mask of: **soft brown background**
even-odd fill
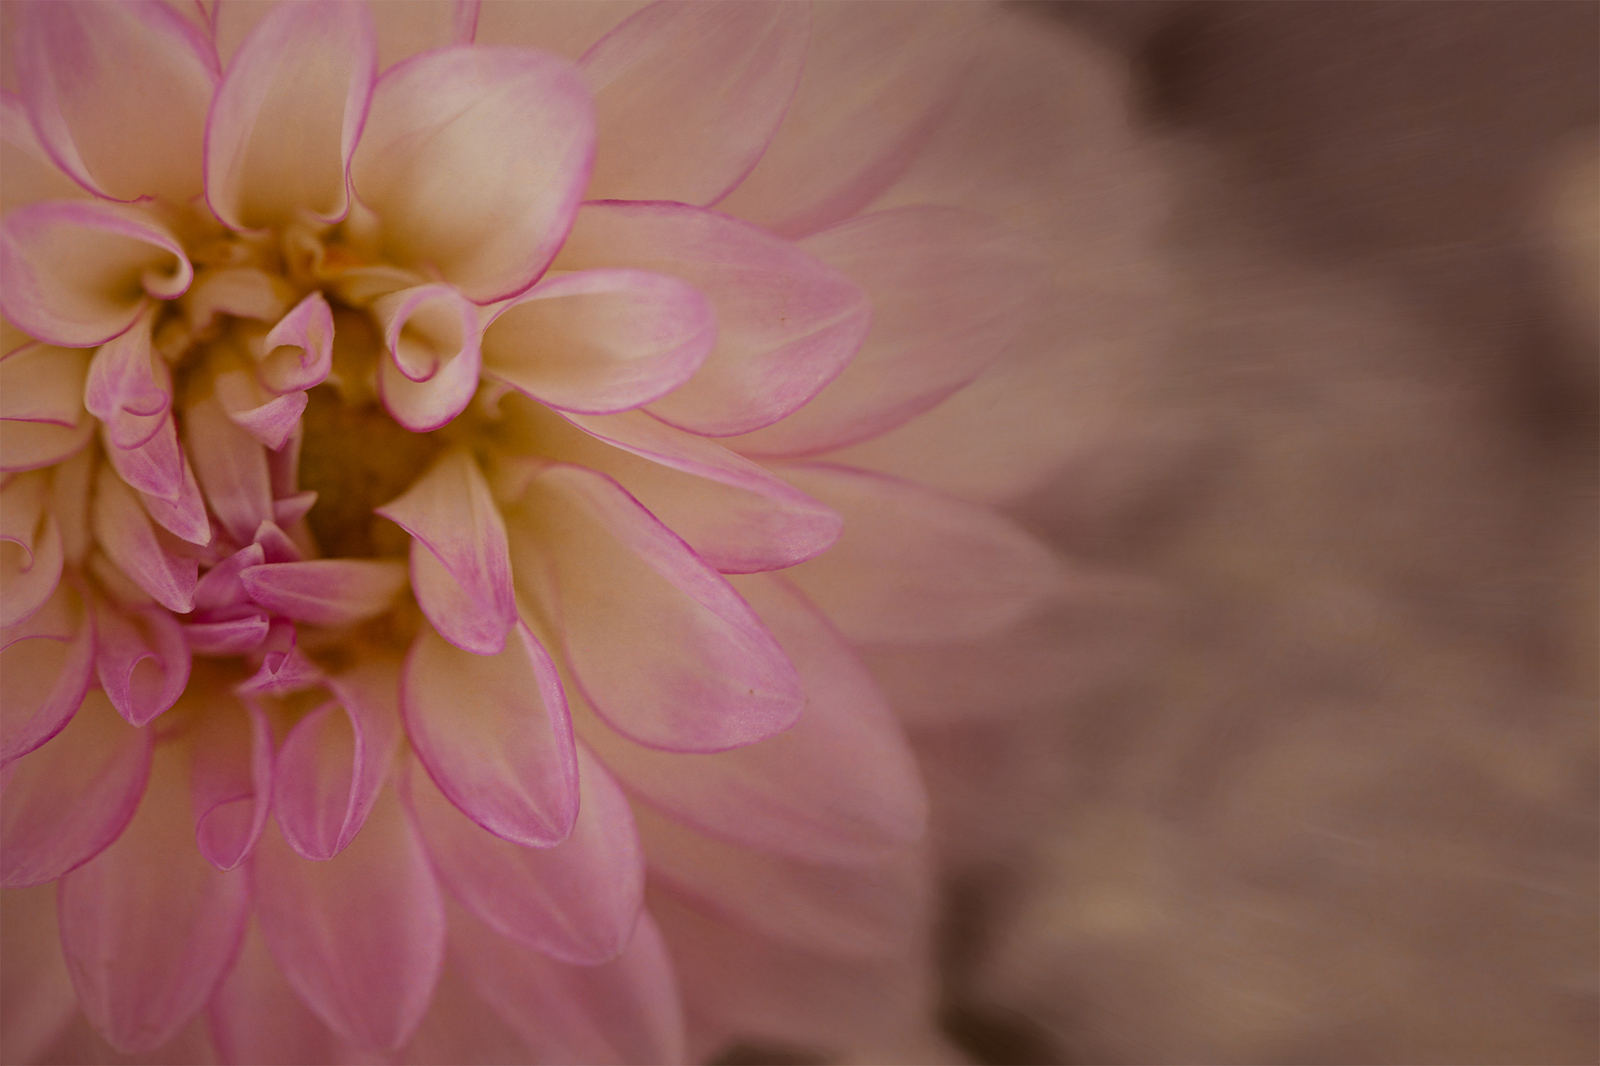
[[[1088,0],[1028,8],[1040,32],[1084,35],[1129,66],[1133,118],[1167,184],[1170,213],[1157,240],[1176,322],[1118,448],[1084,456],[1019,511],[1066,553],[1148,582],[1127,600],[1140,625],[1060,624],[1063,662],[1078,662],[1070,642],[1122,635],[1133,652],[1071,695],[1018,711],[1008,731],[921,730],[953,875],[947,954],[950,1027],[977,1057],[994,1062],[1593,1062],[1597,1060],[1596,449],[1596,133],[1600,8],[1590,3],[1183,3]]]

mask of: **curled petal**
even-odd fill
[[[708,205],[726,194],[755,166],[781,121],[799,81],[809,34],[809,5],[785,3],[713,4],[669,1],[650,5],[624,21],[586,52],[579,65],[595,95],[599,138],[589,199],[652,200]]]
[[[188,683],[191,667],[191,651],[182,631],[170,613],[159,607],[136,608],[127,612],[100,602],[96,611],[96,673],[102,688],[119,713],[131,724],[141,728],[174,705]]]
[[[443,884],[465,907],[497,932],[550,957],[577,964],[594,964],[617,958],[630,942],[643,904],[644,859],[626,797],[600,763],[580,747],[580,774],[583,785],[581,814],[571,836],[555,847],[525,847],[488,833],[451,802],[418,767],[407,775],[406,800]]]
[[[373,312],[382,327],[390,358],[380,361],[378,383],[384,405],[399,423],[414,432],[429,432],[450,422],[470,403],[479,385],[481,327],[477,307],[449,286],[430,284],[382,296],[373,306]]]
[[[832,450],[881,434],[924,412],[968,383],[998,358],[1016,334],[1043,267],[1029,259],[1021,242],[995,222],[975,213],[940,207],[909,207],[857,218],[804,240],[801,246],[846,274],[869,293],[875,312],[872,328],[855,359],[808,404],[779,422],[727,443],[738,451],[759,456],[797,456]]]
[[[482,828],[518,845],[547,848],[569,837],[579,808],[578,768],[565,698],[554,664],[525,624],[518,622],[500,655],[482,656],[462,651],[423,626],[406,657],[401,688],[401,708],[409,737],[428,772],[454,804]]]
[[[671,424],[704,435],[729,436],[769,425],[803,405],[843,368],[858,349],[870,323],[872,309],[864,293],[849,280],[809,254],[761,230],[718,213],[678,204],[601,202],[583,206],[557,265],[565,270],[624,265],[680,277],[710,299],[718,327],[717,345],[690,382],[650,406],[651,411]]]
[[[306,391],[295,391],[275,396],[257,381],[255,376],[243,371],[226,371],[215,378],[216,395],[230,419],[243,428],[273,452],[282,449],[292,436],[308,403]]]
[[[280,394],[309,389],[323,382],[331,369],[334,328],[331,309],[320,292],[313,291],[276,323],[263,340],[262,382],[274,392]]]
[[[768,471],[711,440],[672,427],[642,412],[605,417],[570,415],[567,420],[594,437],[645,461],[632,460],[610,449],[591,449],[582,463],[615,477],[622,485],[709,564],[723,573],[746,573],[786,568],[822,553],[837,540],[842,522],[838,514]]]
[[[151,730],[128,727],[103,695],[91,691],[66,726],[44,746],[6,766],[0,787],[0,884],[9,887],[40,884],[51,881],[96,855],[117,838],[132,817],[145,786],[151,759]]]
[[[186,451],[211,510],[233,541],[242,544],[250,542],[261,523],[273,518],[270,478],[263,447],[259,441],[229,418],[220,400],[214,395],[188,405],[185,411]]]
[[[445,920],[442,896],[419,839],[391,789],[378,797],[363,831],[345,851],[326,862],[306,862],[269,828],[257,848],[253,862],[258,920],[271,955],[302,1000],[337,1033],[361,1047],[392,1051],[403,1045],[423,1018],[443,963]]]
[[[497,310],[483,337],[484,369],[536,400],[562,410],[599,414],[628,410],[661,398],[694,375],[716,342],[716,322],[709,303],[696,289],[679,279],[638,270],[620,269],[584,271],[545,279],[522,296]]]
[[[0,269],[7,281],[0,293],[0,309],[23,330],[40,341],[67,347],[91,347],[117,336],[135,323],[146,307],[148,295],[169,300],[185,292],[194,276],[192,268],[175,236],[147,215],[117,204],[81,201],[56,201],[26,205],[8,213],[0,227]]]
[[[973,639],[1008,625],[1061,589],[1062,572],[1050,551],[1016,524],[987,508],[957,500],[896,479],[838,466],[795,464],[780,469],[785,478],[837,509],[845,517],[844,532],[832,550],[790,571],[788,576],[835,621],[849,640],[864,644],[912,645]]]
[[[535,478],[516,511],[512,530],[518,579],[540,606],[589,700],[609,723],[643,744],[678,751],[712,751],[753,743],[792,725],[804,699],[794,668],[770,633],[729,584],[610,478],[580,467],[554,463]]]
[[[132,328],[97,348],[88,369],[83,396],[86,409],[104,423],[106,436],[111,446],[120,450],[135,449],[147,443],[164,426],[172,401],[172,381],[167,365],[154,350],[151,339],[151,320],[146,316]]]
[[[406,586],[406,568],[399,563],[377,560],[333,559],[276,563],[251,567],[240,572],[242,587],[252,600],[273,613],[320,626],[346,626],[387,612],[395,596]]]
[[[270,624],[266,635],[262,642],[261,664],[256,674],[234,687],[235,694],[244,697],[267,695],[279,696],[304,690],[322,683],[325,679],[322,670],[299,650],[293,624],[281,619]]]
[[[513,1028],[534,1051],[535,1061],[601,1063],[687,1063],[682,1007],[672,963],[660,933],[648,911],[642,914],[626,951],[614,961],[598,965],[574,966],[552,959],[499,934],[459,908],[451,908],[451,961],[503,1022]]]
[[[459,648],[479,654],[498,654],[516,618],[505,525],[481,471],[469,453],[459,449],[448,452],[404,494],[374,512],[395,522],[412,535],[411,562],[412,585],[421,609],[441,635]]]
[[[80,450],[93,434],[94,421],[86,417],[82,399],[89,360],[88,352],[34,344],[0,355],[0,471],[28,470],[51,465]]]
[[[190,797],[200,854],[220,871],[234,869],[246,859],[263,833],[270,807],[273,752],[270,725],[260,707],[250,700],[237,701],[218,690],[204,695],[211,705],[204,710],[194,736],[193,766],[190,777]]]
[[[397,703],[397,671],[392,664],[368,663],[353,672],[324,681],[336,698],[303,718],[288,734],[276,759],[273,806],[285,840],[294,851],[311,860],[327,860],[345,849],[360,831],[381,789],[401,737]]]
[[[207,202],[218,218],[233,229],[254,229],[291,222],[303,211],[326,223],[342,219],[348,210],[348,166],[365,121],[376,73],[376,36],[366,5],[334,2],[280,4],[261,19],[234,55],[213,100],[206,125],[205,180]]]
[[[17,624],[41,608],[57,589],[64,562],[64,552],[59,524],[53,512],[47,509],[49,487],[46,475],[39,473],[16,475],[0,489],[0,626],[8,627]]]
[[[166,1043],[203,1005],[231,962],[248,914],[249,893],[243,870],[219,872],[197,853],[192,843],[186,766],[190,753],[183,744],[167,743],[156,750],[148,787],[130,824],[112,845],[62,879],[59,898],[63,947],[78,996],[88,1018],[113,1046],[126,1053],[148,1052]]]
[[[21,623],[0,630],[0,767],[41,746],[65,726],[84,698],[92,676],[95,645],[93,620],[78,592],[64,582],[44,606]]]
[[[195,283],[180,301],[191,334],[196,335],[210,331],[217,315],[223,314],[265,322],[276,321],[284,314],[296,292],[286,278],[257,267],[241,266],[209,269],[198,276]]]
[[[181,203],[200,191],[200,173],[193,163],[200,158],[206,111],[217,79],[217,59],[205,35],[162,3],[86,3],[26,5],[19,10],[15,49],[21,93],[35,130],[55,163],[86,188],[112,199],[128,201],[151,196]]]
[[[739,590],[770,627],[796,665],[807,696],[807,708],[792,728],[761,743],[715,754],[690,757],[651,750],[629,742],[594,720],[575,698],[572,711],[583,735],[630,792],[697,831],[747,847],[812,863],[853,864],[872,862],[923,834],[927,816],[927,800],[911,750],[893,712],[862,663],[820,612],[783,580],[770,574],[735,578]]]
[[[439,276],[476,303],[486,304],[524,291],[544,270],[564,239],[589,175],[594,143],[593,106],[578,71],[556,56],[524,49],[460,46],[417,55],[384,73],[374,93],[370,118],[352,164],[354,191],[381,219],[383,252],[399,265]]]

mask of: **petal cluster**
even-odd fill
[[[820,174],[814,160],[860,140],[879,96],[904,108],[905,81],[883,77],[829,107],[807,57],[827,54],[806,4],[654,4],[588,33],[542,5],[517,43],[488,39],[475,4],[176,5],[87,1],[19,5],[11,40],[18,84],[3,94],[5,164],[43,194],[7,205],[0,236],[5,345],[0,361],[0,681],[0,869],[5,899],[5,1058],[157,1053],[172,1061],[446,1060],[678,1061],[751,1020],[717,1015],[723,992],[706,921],[824,960],[892,960],[918,951],[919,840],[927,807],[910,749],[854,646],[932,643],[1001,629],[1055,589],[1055,561],[1028,536],[991,512],[826,457],[900,425],[963,386],[1001,352],[1027,299],[1029,261],[1014,239],[982,216],[936,205],[858,214],[894,180],[954,89],[955,63],[931,80],[885,156]]]

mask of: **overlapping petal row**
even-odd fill
[[[233,1061],[335,1061],[370,1053],[449,1062],[497,1054],[547,1061],[679,1061],[686,1051],[684,998],[706,1032],[736,1028],[736,927],[809,957],[872,959],[910,950],[924,802],[909,749],[851,645],[940,641],[1002,626],[1052,589],[1052,559],[1021,532],[984,510],[826,459],[826,453],[894,428],[957,390],[997,355],[1028,291],[1025,259],[982,217],[935,206],[859,214],[897,175],[949,93],[947,78],[894,130],[872,129],[873,99],[905,90],[891,77],[845,107],[806,66],[812,19],[804,4],[653,4],[587,39],[554,7],[521,44],[482,43],[474,4],[167,5],[153,2],[22,5],[8,30],[18,83],[3,94],[7,209],[0,235],[6,341],[0,363],[0,650],[4,689],[0,823],[7,1061],[62,1047]],[[870,142],[831,170],[815,161]]]

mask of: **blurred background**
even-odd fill
[[[1124,581],[1036,623],[1031,654],[1055,657],[1065,684],[1012,696],[979,724],[930,719],[915,728],[931,779],[950,894],[943,940],[947,1031],[974,1060],[999,1063],[1569,1063],[1600,1059],[1597,995],[1597,462],[1599,6],[1586,2],[1197,2],[1072,0],[1018,5],[1033,34],[1061,42],[1063,108],[1094,94],[1119,131],[1075,127],[1039,136],[1086,139],[1062,206],[1136,187],[1150,208],[1132,235],[1086,234],[1075,269],[1157,297],[1116,306],[1091,343],[1061,354],[1086,383],[1081,406],[1061,413],[1060,433],[1082,437],[1071,462],[1015,511],[1064,553]],[[1049,101],[1018,101],[1048,119]]]

